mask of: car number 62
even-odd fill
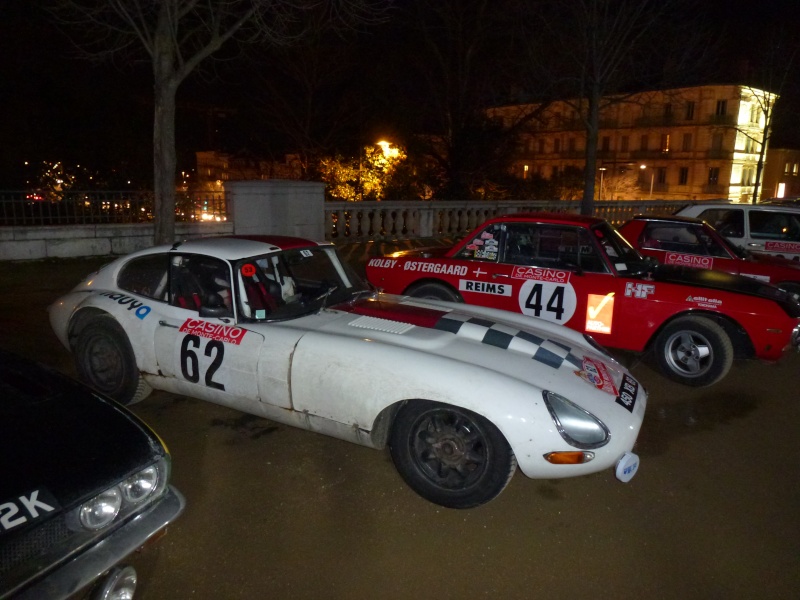
[[[198,383],[200,379],[200,361],[195,350],[200,348],[201,340],[198,335],[186,335],[181,344],[180,360],[182,376],[191,383]],[[205,386],[224,391],[225,385],[213,380],[214,375],[222,364],[224,356],[224,344],[218,340],[208,340],[203,353],[207,357],[213,357],[211,363],[206,370],[204,380]]]

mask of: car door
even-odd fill
[[[513,301],[517,312],[567,326],[578,331],[610,335],[621,311],[620,285],[600,247],[588,229],[578,226],[526,222],[506,224],[502,261],[506,270],[505,274],[512,287]]]
[[[155,335],[155,351],[160,375],[172,380],[174,389],[184,394],[232,404],[236,398],[259,399],[257,376],[258,362],[265,338],[251,329],[236,324],[231,286],[230,266],[224,261],[208,256],[173,254],[170,259],[169,276],[170,286],[169,305],[160,319]],[[224,301],[224,292],[228,294],[229,301]]]
[[[752,209],[748,212],[748,228],[749,238],[745,241],[747,249],[756,252],[765,252],[773,255],[800,260],[800,215],[787,211]]]

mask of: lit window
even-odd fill
[[[661,151],[666,153],[670,151],[670,135],[668,134],[662,134],[661,137]]]

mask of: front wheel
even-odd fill
[[[664,375],[673,380],[683,384],[697,387],[711,385],[722,379],[731,369],[734,353],[732,343],[724,329],[710,319],[696,316],[681,317],[668,324],[659,334],[655,341],[654,349],[659,367]]]
[[[143,379],[138,369],[133,351],[127,336],[118,323],[110,317],[100,317],[94,319],[83,328],[78,335],[74,348],[75,361],[79,377],[91,387],[123,404],[132,404],[141,400],[150,394],[152,389]]]
[[[449,287],[439,283],[422,283],[411,287],[407,290],[406,294],[410,296],[418,298],[440,300],[452,302],[463,302],[462,298],[456,291]]]
[[[516,457],[504,437],[494,425],[482,417],[463,408],[432,402],[415,401],[408,404],[400,411],[394,421],[389,442],[392,459],[398,471],[408,485],[422,497],[434,503],[450,508],[464,509],[484,504],[498,495],[506,486],[515,472],[517,464]]]

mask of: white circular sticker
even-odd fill
[[[577,306],[577,298],[573,286],[569,283],[560,283],[548,281],[528,280],[520,287],[518,299],[520,310],[523,314],[540,318],[560,324],[568,322],[574,314]]]

